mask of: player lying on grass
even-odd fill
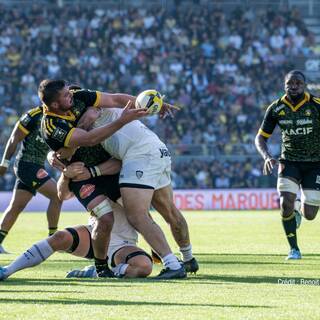
[[[36,266],[44,261],[57,251],[63,251],[79,257],[90,259],[94,259],[91,237],[91,233],[95,222],[95,218],[91,217],[89,226],[81,225],[58,231],[53,235],[35,244],[16,259],[9,265],[5,267],[0,267],[0,280],[3,280],[20,270]],[[126,218],[123,208],[118,204],[112,202],[112,207],[114,214],[114,223],[108,248],[108,255],[111,259],[111,264],[112,270],[117,277],[146,277],[152,273],[152,258],[143,250],[137,246],[138,235],[136,230],[130,225]],[[81,270],[74,270],[68,273],[66,277],[97,277],[95,267],[91,266]],[[76,167],[77,163],[70,166]]]

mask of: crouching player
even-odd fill
[[[43,262],[47,259],[54,253],[58,251],[63,251],[79,257],[90,259],[94,258],[91,240],[91,233],[95,219],[92,218],[89,225],[81,225],[64,229],[47,238],[36,243],[13,261],[12,263],[5,267],[0,267],[0,280],[3,280],[20,270],[33,267]],[[111,259],[112,270],[117,277],[146,277],[152,273],[152,259],[145,251],[137,246],[138,235],[135,229],[128,223],[123,208],[119,205],[110,201],[114,214],[114,223],[111,234],[111,237],[108,249],[108,255]],[[66,277],[97,277],[94,266],[81,270],[74,270],[68,273]]]

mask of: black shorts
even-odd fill
[[[36,195],[36,190],[49,180],[52,178],[50,176],[43,166],[34,163],[22,161],[18,161],[15,165],[14,169],[16,176],[15,189],[19,189],[28,191],[34,195]]]
[[[95,178],[91,178],[87,180],[77,182],[71,181],[69,185],[69,189],[73,192],[81,204],[87,209],[88,204],[95,198],[100,195],[105,195],[113,201],[115,202],[121,197],[120,193],[119,184],[119,174],[112,175],[100,176]]]
[[[279,177],[287,178],[291,178],[296,181],[297,181],[300,186],[304,189],[320,190],[320,162],[309,162],[295,161],[291,161],[280,159],[279,170]]]

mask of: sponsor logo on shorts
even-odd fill
[[[166,157],[170,157],[171,155],[169,151],[167,150],[169,149],[161,148],[159,150],[161,155],[160,158]]]
[[[83,199],[87,198],[88,197],[93,193],[95,189],[95,185],[91,184],[85,184],[87,185],[83,185],[80,190],[79,195],[80,193],[80,198]]]
[[[320,177],[318,174],[316,177],[316,182],[314,183],[319,184],[320,184]]]
[[[136,173],[137,178],[140,179],[141,179],[143,175],[143,171],[137,170]]]
[[[38,179],[42,179],[48,176],[48,172],[47,171],[43,169],[39,169],[36,175],[36,176]]]

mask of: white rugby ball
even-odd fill
[[[138,108],[144,108],[148,109],[148,113],[153,114],[159,113],[161,109],[163,104],[163,100],[161,95],[157,90],[149,89],[151,90],[146,90],[140,93],[137,97],[135,103],[135,107]]]

